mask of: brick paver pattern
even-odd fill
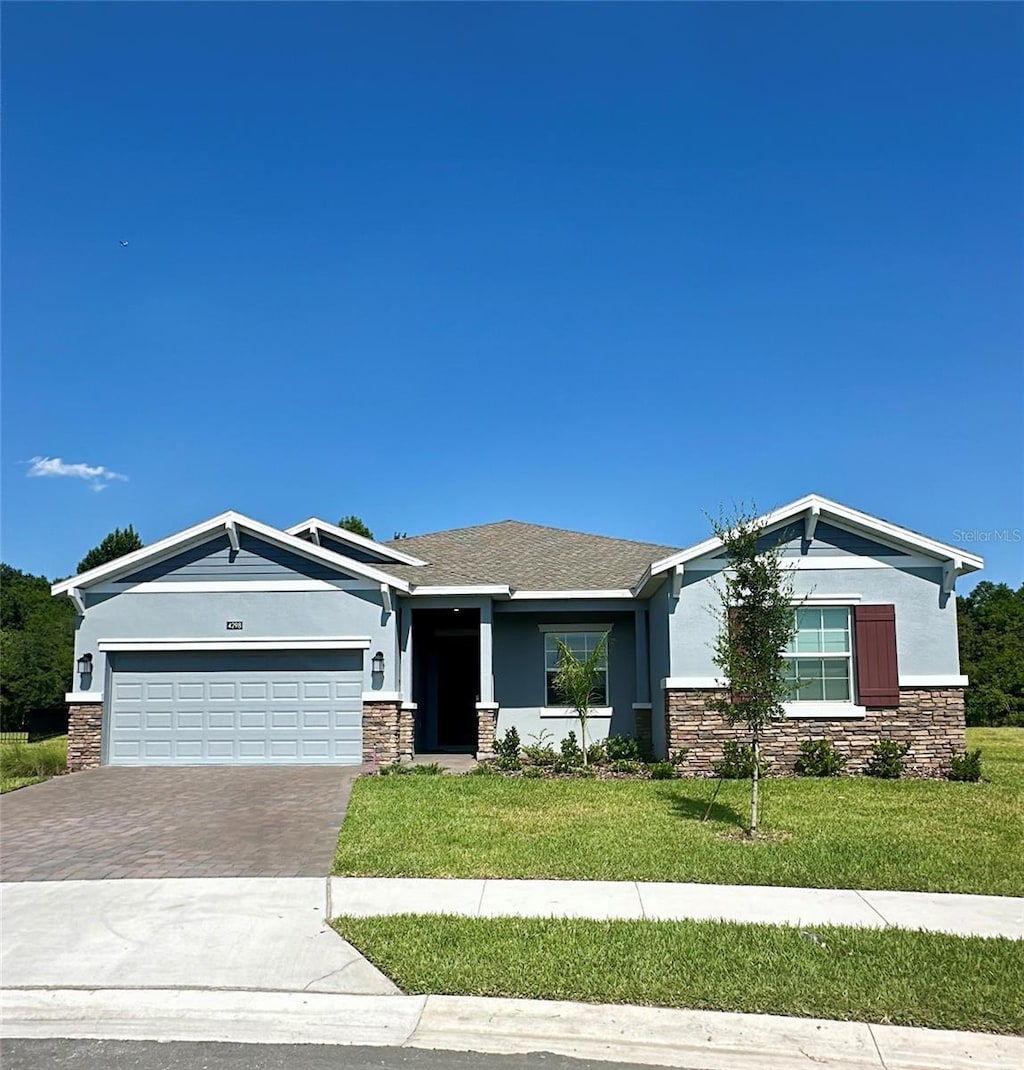
[[[102,768],[60,777],[4,795],[0,804],[0,877],[5,881],[188,877],[277,877],[327,875],[352,783],[360,767],[274,767]]]

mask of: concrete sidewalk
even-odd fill
[[[368,994],[397,994],[397,987],[329,928],[324,919],[324,878],[184,878],[132,880],[31,882],[0,885],[0,914],[3,936],[0,971],[4,988],[50,987],[211,988]]]
[[[1024,938],[1024,899],[978,895],[664,883],[590,881],[383,878],[329,878],[329,915],[371,916],[404,913],[437,913],[483,917],[508,916],[667,920],[704,919],[809,926],[824,925],[907,928],[969,936]]]
[[[691,1066],[709,1070],[785,1070],[810,1065],[830,1070],[1018,1070],[1024,1062],[1024,1038],[834,1021],[612,1005],[442,996],[351,996],[334,994],[175,990],[107,990],[100,991],[58,990],[5,992],[0,1036],[37,1037],[231,1041],[245,1043],[351,1044],[497,1053],[549,1052],[570,1057],[663,1066]]]

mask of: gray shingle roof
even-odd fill
[[[576,532],[509,520],[417,536],[386,543],[430,562],[427,566],[387,565],[386,570],[417,585],[506,584],[517,590],[588,590],[621,589],[633,586],[651,562],[678,552],[678,548]]]

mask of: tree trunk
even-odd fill
[[[758,830],[759,788],[760,759],[759,750],[759,737],[755,731],[752,742],[753,762],[750,834],[751,838],[756,838]]]
[[[586,722],[587,720],[586,716],[581,714],[579,718],[581,730],[581,739],[582,761],[583,766],[586,767],[588,763],[587,760]]]

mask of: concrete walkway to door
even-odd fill
[[[328,872],[353,781],[362,767],[316,766],[233,767],[107,767],[48,780],[3,796],[0,877],[9,882],[185,877],[324,877]]]

